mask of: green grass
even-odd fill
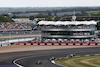
[[[100,56],[87,56],[85,57],[79,57],[73,58],[63,59],[56,61],[55,62],[59,64],[64,65],[70,67],[100,67]]]

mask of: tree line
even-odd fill
[[[14,22],[11,17],[4,16],[0,15],[0,22]]]

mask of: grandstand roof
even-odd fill
[[[96,25],[98,23],[95,21],[56,21],[58,22],[52,21],[41,21],[37,23],[40,25],[78,25],[82,24],[89,25],[93,24]]]

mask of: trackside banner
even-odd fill
[[[52,45],[52,43],[46,43],[46,45]]]
[[[74,45],[74,43],[68,43],[68,45]]]
[[[14,45],[18,45],[18,43],[14,43]]]
[[[66,45],[66,43],[62,43],[59,45]]]
[[[80,45],[82,44],[80,43],[75,43],[75,45],[79,46]]]
[[[97,44],[95,43],[90,43],[91,46],[95,46]]]
[[[59,43],[55,43],[52,45],[59,45]]]
[[[38,43],[34,43],[31,45],[38,45]]]
[[[38,45],[45,45],[45,43],[41,43]]]
[[[97,43],[98,46],[100,46],[100,43]]]
[[[31,43],[26,43],[26,45],[31,45]]]
[[[19,45],[24,45],[24,43],[19,43]]]
[[[82,43],[82,45],[87,46],[89,44],[87,43]]]

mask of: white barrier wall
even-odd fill
[[[21,42],[31,41],[32,40],[36,38],[23,38],[21,39],[16,39],[12,40],[0,41],[0,46],[7,46],[11,44],[9,43]]]

